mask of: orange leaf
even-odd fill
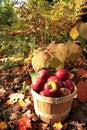
[[[18,124],[18,130],[27,130],[27,129],[31,130],[32,128],[31,121],[32,120],[27,117],[28,116],[23,116],[19,119]]]
[[[3,130],[7,128],[7,126],[6,122],[0,122],[0,130]]]

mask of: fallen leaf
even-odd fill
[[[10,104],[14,104],[15,103],[19,101],[17,100],[21,100],[24,99],[24,95],[20,93],[12,93],[8,96],[9,100],[8,100]]]
[[[55,130],[58,129],[56,130],[61,130],[63,126],[61,123],[61,122],[57,123],[54,123],[53,127]]]
[[[8,119],[12,120],[16,120],[17,118],[17,113],[11,113],[10,118]]]
[[[87,70],[86,70],[82,68],[77,68],[77,72],[79,76],[82,76],[87,77]]]
[[[21,107],[24,107],[26,104],[21,98],[18,102]]]
[[[78,97],[80,101],[84,102],[87,101],[87,81],[80,81],[77,85],[77,97]]]
[[[0,130],[3,130],[7,128],[7,123],[2,121],[1,123],[0,121]]]
[[[27,116],[23,116],[19,119],[18,124],[18,130],[28,130],[26,129],[32,130],[31,119],[30,120]]]

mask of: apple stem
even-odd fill
[[[50,84],[49,89],[52,89],[52,86]]]

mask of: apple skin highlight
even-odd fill
[[[39,93],[41,90],[42,92],[45,82],[44,78],[43,80],[40,78],[35,78],[37,79],[33,81],[32,86],[33,90],[34,90]]]
[[[51,75],[49,71],[45,69],[43,69],[39,71],[38,74],[38,78],[44,79],[46,82],[47,80]]]
[[[44,95],[50,97],[54,97],[58,96],[59,91],[59,87],[58,87],[56,82],[52,81],[48,81],[44,86]]]
[[[51,72],[45,69],[40,70],[37,75],[36,79],[32,82],[32,89],[35,91],[39,94],[43,96],[52,97],[57,97],[55,98],[60,97],[66,95],[70,94],[69,93],[69,89],[71,93],[74,91],[74,86],[72,82],[69,78],[69,72],[64,68],[60,68],[59,70],[58,68],[54,74],[49,73]]]
[[[69,78],[69,73],[66,69],[62,68],[61,68],[57,70],[55,74],[55,75],[63,81]]]

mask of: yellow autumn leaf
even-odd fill
[[[30,55],[30,56],[24,59],[24,63],[27,63],[32,60],[33,55]]]
[[[21,98],[18,102],[21,107],[24,107],[26,104]]]
[[[79,35],[79,31],[78,33],[77,28],[76,26],[71,30],[70,34],[71,38],[75,40],[75,38],[76,40]]]
[[[61,122],[57,123],[54,123],[53,128],[55,128],[59,130],[61,130],[63,126],[61,123]]]
[[[83,37],[83,38],[87,40],[87,22],[79,22],[77,25],[77,29],[79,33],[79,35]]]
[[[0,123],[0,130],[3,130],[7,128],[7,123],[3,121],[1,122]]]

